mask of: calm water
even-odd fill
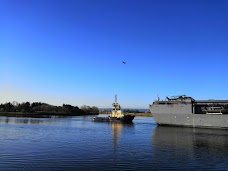
[[[198,129],[186,128],[164,127],[157,127],[152,117],[136,117],[133,124],[117,124],[92,122],[92,116],[88,117],[58,118],[14,118],[0,117],[0,170],[101,170],[228,170],[228,134],[227,130]]]

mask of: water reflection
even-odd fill
[[[127,124],[115,122],[110,122],[111,129],[112,135],[112,144],[114,149],[116,149],[118,147],[121,135],[122,132],[124,128],[133,127],[134,125],[133,123]]]
[[[169,127],[159,126],[154,129],[153,136],[153,144],[155,145],[159,145],[163,144],[167,146],[178,147],[178,148],[182,147],[186,147],[199,148],[207,146],[209,148],[207,149],[214,148],[221,148],[228,147],[228,135],[227,130],[211,129],[187,128],[173,127]]]
[[[154,156],[162,156],[162,160],[159,162],[164,165],[161,167],[169,166],[173,163],[179,163],[183,167],[190,164],[200,167],[211,169],[214,168],[218,169],[222,169],[224,165],[224,161],[228,152],[228,135],[227,130],[211,129],[189,128],[173,127],[169,127],[159,126],[154,129],[152,137],[152,144],[154,147]]]
[[[60,119],[50,118],[41,119],[37,118],[16,118],[0,117],[0,170],[96,170],[189,170],[227,170],[228,166],[227,162],[228,158],[228,135],[227,130],[197,129],[187,128],[165,127],[157,127],[152,118],[136,117],[133,124],[92,122],[92,117],[77,117]],[[40,123],[36,126],[34,123]],[[39,124],[41,123],[49,123],[47,124]]]
[[[110,123],[112,134],[112,144],[114,149],[116,149],[118,145],[119,139],[121,135],[122,127],[123,129],[123,124],[121,123]]]
[[[0,117],[0,124],[4,123],[7,124],[37,124],[50,123],[54,121],[50,119],[46,119],[32,118],[26,118],[10,117]]]

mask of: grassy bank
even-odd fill
[[[135,113],[136,116],[145,116],[152,117],[153,116],[152,113]]]

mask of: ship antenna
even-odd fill
[[[115,95],[115,101],[117,104],[117,95]]]
[[[160,101],[160,99],[157,93],[157,100]]]

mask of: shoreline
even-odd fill
[[[152,113],[136,113],[135,116],[142,116],[149,117],[153,117]]]
[[[99,114],[97,113],[50,113],[46,112],[38,113],[30,113],[14,112],[0,112],[0,116],[11,117],[24,117],[41,118],[45,118],[56,117],[54,116],[59,117],[65,117],[80,116],[97,115]]]
[[[152,113],[125,113],[128,114],[137,116],[141,116],[144,117],[142,116],[149,117],[153,117]],[[107,114],[108,115],[112,113],[110,112],[101,112],[98,114]]]
[[[30,113],[14,112],[0,112],[0,116],[11,117],[26,117],[39,118],[43,118],[60,117],[65,117],[82,116],[99,115],[99,113],[49,113],[45,112],[41,113]],[[146,117],[152,117],[154,116],[150,113],[135,113],[135,116]],[[130,112],[129,114],[131,114]]]

